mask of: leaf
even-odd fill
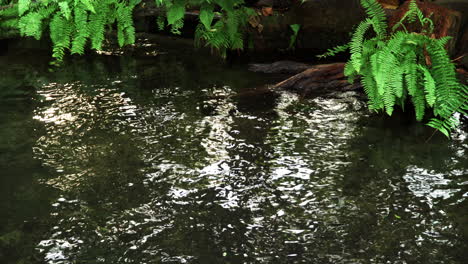
[[[292,29],[293,33],[292,37],[291,35],[289,46],[288,49],[293,49],[295,44],[296,44],[297,39],[299,31],[301,27],[301,25],[299,24],[293,24],[289,26]]]
[[[435,81],[427,68],[421,65],[418,65],[418,67],[422,72],[424,76],[424,88],[426,95],[426,101],[431,108],[434,104],[436,100],[436,93],[435,95],[436,86]]]
[[[169,25],[173,25],[178,21],[184,18],[185,12],[185,5],[184,1],[180,0],[177,0],[169,9],[167,12],[167,21]]]
[[[234,11],[234,8],[236,5],[237,4],[236,1],[232,0],[216,0],[215,2],[225,11],[229,13]]]
[[[214,7],[212,4],[204,3],[201,7],[200,11],[200,15],[199,17],[201,22],[205,27],[207,30],[211,29],[211,25],[215,14],[214,15],[213,9],[214,11]]]
[[[92,13],[96,13],[96,12],[93,5],[90,1],[91,0],[81,0],[81,3],[83,3],[87,9],[88,10],[92,12]]]
[[[301,26],[300,24],[294,24],[290,25],[290,26],[292,30],[293,30],[294,34],[298,34],[299,30],[300,30]]]
[[[71,17],[71,11],[69,7],[68,2],[63,1],[58,4],[62,13],[68,21]]]
[[[31,0],[18,0],[18,12],[21,17],[29,8],[31,3]]]
[[[40,39],[42,31],[42,22],[41,20],[42,18],[40,14],[36,12],[31,12],[20,18],[18,24],[20,31],[23,36],[30,36],[35,38],[38,40]]]
[[[444,122],[439,120],[435,118],[433,118],[427,125],[434,128],[438,130],[442,133],[448,138],[450,138],[450,134],[449,130],[444,127]]]

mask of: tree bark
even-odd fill
[[[358,82],[353,84],[349,83],[347,79],[344,75],[344,67],[345,63],[335,63],[331,64],[316,65],[277,84],[272,89],[283,89],[297,92],[305,97],[310,96],[315,96],[335,92],[342,92],[359,90],[363,86]]]

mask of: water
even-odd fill
[[[284,92],[276,94],[265,92],[265,85],[274,83],[276,77],[248,73],[244,65],[228,66],[196,54],[172,51],[156,58],[106,57],[77,58],[53,72],[47,72],[46,57],[1,56],[2,90],[0,112],[0,263],[367,263],[466,263],[468,256],[468,144],[466,132],[458,131],[451,142],[437,134],[427,142],[433,131],[400,114],[390,118],[369,114],[359,101],[343,99],[303,98]]]

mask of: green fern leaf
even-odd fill
[[[90,32],[88,22],[88,13],[83,5],[79,5],[74,8],[74,21],[76,29],[73,38],[71,49],[71,54],[84,54],[84,49],[87,41],[90,36]]]
[[[19,16],[22,16],[25,12],[29,10],[31,2],[31,0],[18,0],[18,12]]]
[[[421,65],[418,65],[419,70],[423,73],[424,77],[424,88],[426,95],[426,101],[428,105],[432,107],[434,104],[436,100],[436,93],[435,95],[436,88],[435,81],[427,68]]]
[[[362,49],[364,37],[365,34],[370,27],[371,26],[371,22],[368,18],[366,20],[360,23],[357,28],[354,34],[353,35],[350,45],[350,49],[352,54],[351,57],[351,62],[353,66],[357,73],[359,73],[361,68],[362,62]]]
[[[92,13],[96,13],[94,6],[91,2],[90,0],[80,0],[83,5],[87,8],[87,10],[91,11]],[[76,2],[75,0],[75,4],[76,6]],[[101,1],[103,0],[98,0]]]
[[[20,31],[22,35],[34,37],[36,39],[40,39],[42,32],[42,17],[40,13],[36,12],[31,12],[23,16],[19,19],[18,26]]]
[[[200,22],[204,25],[207,30],[211,29],[211,25],[215,15],[213,11],[214,10],[214,6],[213,5],[208,3],[204,3],[201,7],[200,12],[200,17],[199,15]]]
[[[348,44],[344,44],[346,45],[341,45],[336,47],[332,49],[328,49],[326,53],[316,56],[319,58],[324,58],[332,56],[334,56],[339,53],[343,52],[349,49],[350,45]]]
[[[386,34],[387,26],[386,19],[386,15],[382,5],[375,0],[361,0],[361,5],[365,8],[366,12],[370,18],[369,22],[373,27],[379,38],[381,39],[385,38]]]
[[[67,2],[63,1],[58,4],[62,13],[67,20],[69,20],[71,17],[71,11],[69,6]]]

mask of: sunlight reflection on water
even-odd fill
[[[101,263],[223,263],[227,258],[233,263],[358,263],[370,258],[376,262],[391,259],[394,263],[410,261],[413,254],[421,256],[416,263],[424,263],[425,255],[437,259],[446,257],[444,250],[458,242],[440,238],[454,232],[454,225],[439,206],[440,200],[459,196],[461,188],[445,188],[457,183],[425,162],[412,159],[405,152],[408,142],[371,141],[373,133],[387,134],[359,121],[370,116],[364,111],[354,111],[349,104],[338,99],[320,99],[306,100],[284,91],[268,109],[240,109],[235,87],[214,85],[197,91],[181,87],[153,89],[150,96],[141,98],[122,91],[129,84],[116,78],[111,87],[95,85],[91,92],[84,90],[88,85],[78,82],[62,84],[51,83],[38,92],[44,97],[44,104],[35,111],[34,118],[44,124],[46,132],[36,143],[34,154],[43,164],[57,172],[57,176],[44,180],[76,200],[72,203],[56,201],[52,217],[55,223],[49,234],[38,246],[44,253],[46,263],[69,263],[78,259]],[[465,145],[454,142],[451,158],[462,167],[449,167],[454,175],[467,175]],[[395,158],[397,165],[385,163]]]

